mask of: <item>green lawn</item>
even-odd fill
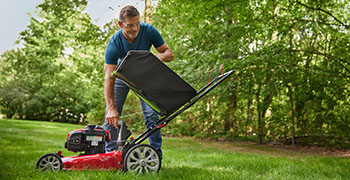
[[[75,155],[75,154],[64,149],[64,143],[66,139],[66,135],[72,130],[81,128],[84,126],[59,123],[32,121],[16,120],[0,120],[0,179],[70,179],[74,180],[81,179],[123,179],[127,180],[136,179],[210,179],[279,179],[283,180],[288,179],[305,179],[309,180],[313,179],[317,180],[324,179],[350,179],[350,159],[343,157],[337,157],[310,155],[286,151],[282,151],[264,146],[259,146],[251,144],[227,143],[200,141],[188,138],[163,138],[163,148],[164,158],[162,162],[162,170],[157,174],[138,174],[109,171],[61,171],[57,173],[51,172],[41,172],[35,169],[36,162],[43,155],[47,153],[54,153],[61,149],[64,156]]]

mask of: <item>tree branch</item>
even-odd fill
[[[295,49],[291,51],[296,52],[303,52],[311,54],[314,54],[321,55],[330,59],[334,59],[335,60],[350,74],[350,69],[346,67],[343,63],[348,64],[346,65],[350,65],[350,63],[343,59],[336,57],[333,56],[329,54],[323,53],[317,51],[309,50],[295,50]]]
[[[350,26],[345,24],[329,12],[319,7],[317,8],[311,7],[307,5],[302,3],[298,0],[296,0],[297,3],[309,9],[321,11],[327,14],[333,18],[335,19],[333,20],[335,20],[347,29],[350,29]]]
[[[296,18],[297,21],[302,22],[306,22],[315,23],[331,26],[338,26],[339,27],[344,25],[338,24],[333,23],[335,24],[333,24],[320,21],[312,20],[303,19],[299,18]]]

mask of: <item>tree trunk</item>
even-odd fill
[[[151,7],[152,9],[151,4],[151,0],[145,0],[145,4],[144,17],[144,22],[149,23],[151,23]]]
[[[229,113],[228,117],[224,124],[224,130],[226,134],[230,133],[231,129],[233,129],[234,136],[240,134],[238,133],[239,129],[238,130],[236,115],[235,117],[238,101],[238,97],[237,92],[235,89],[230,99],[232,99],[228,105],[227,113]]]
[[[291,109],[291,118],[292,134],[292,144],[294,147],[295,143],[295,123],[294,121],[295,117],[294,112],[293,97],[292,87],[289,85],[287,85],[288,89],[289,98]]]
[[[292,83],[290,86],[288,82],[287,84],[289,97],[291,109],[291,122],[292,130],[291,128],[292,138],[292,144],[294,147],[295,143],[295,117],[293,101],[293,96]],[[289,34],[289,39],[290,49],[291,51],[294,47],[293,40],[293,36],[291,32]],[[294,52],[290,51],[290,59],[294,59],[293,53]]]
[[[252,100],[249,96],[248,98],[247,109],[247,117],[245,131],[245,136],[249,135],[248,134],[248,128],[251,121],[251,115],[252,117],[251,112],[251,108]]]
[[[263,132],[262,121],[261,114],[262,114],[260,102],[260,96],[261,84],[258,84],[258,89],[256,93],[257,108],[258,116],[258,143],[260,146],[263,142],[263,137],[262,139]]]
[[[249,125],[252,121],[252,106],[251,108],[252,102],[252,87],[253,89],[252,85],[249,85],[248,91],[248,95],[247,110],[247,116],[245,128],[245,135],[246,137],[249,133],[248,134],[249,126]],[[252,79],[252,76],[251,77]]]

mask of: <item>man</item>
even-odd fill
[[[126,97],[129,91],[129,87],[123,83],[119,78],[111,78],[111,74],[116,68],[120,62],[126,55],[129,50],[145,50],[150,51],[151,46],[153,45],[159,53],[155,55],[163,62],[169,62],[173,60],[173,54],[171,50],[162,38],[160,34],[152,25],[144,23],[140,23],[140,15],[137,9],[132,6],[125,6],[120,12],[118,24],[121,29],[112,36],[107,46],[105,54],[105,63],[104,67],[105,73],[105,79],[104,90],[107,109],[104,126],[105,129],[111,132],[112,141],[117,139],[117,122],[120,118]],[[151,109],[146,103],[141,100],[140,99],[146,126],[147,129],[155,122],[159,120],[158,114]],[[162,142],[160,130],[149,137],[150,145],[154,147],[159,153],[162,158],[161,144]],[[117,146],[115,142],[106,143],[106,152],[116,150]]]

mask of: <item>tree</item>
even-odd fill
[[[2,56],[1,76],[5,77],[6,81],[1,84],[1,92],[2,112],[9,117],[16,116],[20,118],[40,120],[46,120],[77,123],[85,121],[86,115],[94,105],[93,95],[97,93],[96,91],[101,90],[102,82],[101,78],[103,62],[103,50],[106,38],[97,26],[92,23],[90,18],[87,14],[83,12],[87,4],[86,0],[46,0],[36,8],[40,10],[38,13],[39,20],[32,17],[30,23],[26,29],[22,32],[20,37],[23,48],[6,52]],[[13,101],[11,97],[16,97],[17,101]]]
[[[144,22],[149,23],[151,23],[151,13],[152,11],[151,0],[145,0],[145,4],[144,15]]]
[[[194,118],[207,118],[218,130],[222,122],[220,114],[227,114],[231,117],[235,117],[236,123],[230,123],[231,119],[225,119],[224,133],[233,134],[239,131],[239,135],[253,134],[257,132],[259,144],[266,138],[292,138],[292,142],[296,144],[295,137],[308,136],[339,137],[326,140],[331,143],[335,139],[342,139],[345,143],[349,138],[347,131],[336,131],[335,124],[342,124],[348,107],[349,75],[349,27],[348,10],[343,7],[349,7],[349,1],[277,1],[239,1],[235,0],[227,1],[216,0],[212,1],[199,1],[191,2],[180,0],[164,0],[159,3],[153,18],[155,23],[165,35],[166,40],[175,53],[178,63],[173,63],[172,67],[180,73],[188,81],[196,82],[209,67],[214,67],[221,63],[225,63],[225,69],[237,69],[236,78],[227,84],[217,89],[207,101],[213,102],[220,97],[220,105],[210,107],[217,110],[206,116],[194,116],[195,112],[187,113],[183,119],[189,119],[190,123],[199,122]],[[201,124],[195,124],[197,133],[208,130]],[[234,124],[242,125],[245,130],[237,130],[234,126]],[[233,103],[238,105],[230,108],[220,107]],[[203,107],[195,110],[203,111]],[[340,114],[338,109],[344,109]],[[226,95],[233,94],[232,98]],[[209,137],[213,135],[208,132]]]

